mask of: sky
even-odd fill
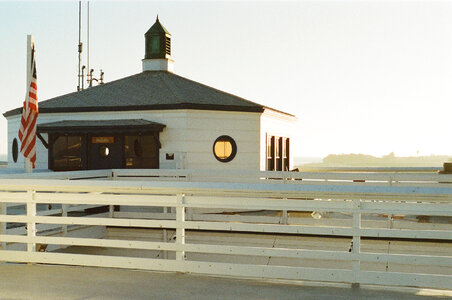
[[[332,153],[361,153],[381,156],[394,151],[397,156],[420,155],[452,155],[452,1],[396,1],[372,0],[350,1],[325,1],[146,1],[90,1],[90,66],[97,76],[102,68],[107,82],[141,72],[141,60],[144,56],[144,33],[154,24],[156,16],[172,35],[172,55],[175,61],[174,73],[261,104],[296,115],[296,135],[292,142],[292,153],[296,156],[322,157]],[[22,106],[25,95],[26,35],[33,34],[37,51],[38,97],[40,101],[77,90],[78,1],[30,2],[0,2],[0,113]],[[7,121],[0,115],[0,154],[7,153]],[[86,1],[83,1],[82,39],[86,55]]]

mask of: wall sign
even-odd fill
[[[92,137],[92,143],[95,144],[110,144],[114,143],[114,137]]]

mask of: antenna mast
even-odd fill
[[[89,58],[90,52],[89,48],[90,42],[89,38],[90,38],[89,30],[90,18],[90,14],[89,7],[90,1],[87,1],[87,68],[89,73],[90,67],[90,62]]]
[[[79,34],[78,53],[78,82],[77,91],[80,91],[81,89],[80,84],[82,79],[81,78],[81,55],[82,51],[81,32],[81,0],[79,0]]]
[[[78,55],[78,80],[77,91],[84,90],[85,68],[86,72],[87,88],[92,87],[94,80],[99,85],[103,84],[104,72],[100,69],[100,75],[98,78],[94,78],[93,75],[94,69],[90,69],[90,52],[89,48],[90,40],[90,14],[89,7],[90,1],[87,1],[87,29],[86,33],[87,37],[87,69],[85,65],[82,66],[82,44],[81,40],[82,36],[82,2],[83,1],[79,0],[79,32]]]

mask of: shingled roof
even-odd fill
[[[193,109],[252,112],[263,112],[266,107],[261,105],[188,79],[166,71],[148,71],[83,90],[39,102],[39,113],[76,112],[117,111],[175,109]],[[22,113],[22,107],[4,113],[5,117]]]

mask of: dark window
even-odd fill
[[[284,149],[283,154],[284,152],[283,169],[285,171],[289,171],[290,165],[290,139],[288,138],[284,138],[283,145],[284,145]]]
[[[18,143],[16,138],[14,138],[12,145],[12,155],[14,163],[16,163],[18,159]]]
[[[135,138],[134,145],[134,154],[137,156],[135,157],[141,158],[143,155],[143,149],[142,144],[139,140],[138,137],[136,140]]]
[[[266,154],[267,159],[267,163],[266,170],[271,171],[289,171],[290,153],[289,138],[278,137],[267,135]]]
[[[277,141],[276,146],[276,170],[278,171],[282,171],[282,159],[283,161],[282,153],[283,149],[282,141],[282,137],[277,137],[276,140]]]
[[[107,157],[110,153],[110,149],[107,146],[103,145],[100,147],[99,148],[99,155],[103,157]]]
[[[158,36],[152,36],[151,39],[151,54],[156,54],[160,53],[160,37]]]
[[[124,143],[124,148],[126,168],[158,168],[158,149],[156,141],[153,135],[131,135],[125,136]]]
[[[268,171],[272,171],[275,170],[275,137],[273,136],[269,136],[268,134],[267,139],[267,169]]]
[[[234,140],[229,136],[224,135],[219,137],[215,140],[215,141],[213,145],[213,151],[215,158],[219,161],[224,163],[229,162],[233,160],[237,152],[237,146]]]
[[[52,155],[51,159],[52,161],[51,166],[54,171],[59,171],[80,170],[83,168],[82,161],[82,136],[65,136],[57,136],[54,141],[51,147],[51,151]]]

